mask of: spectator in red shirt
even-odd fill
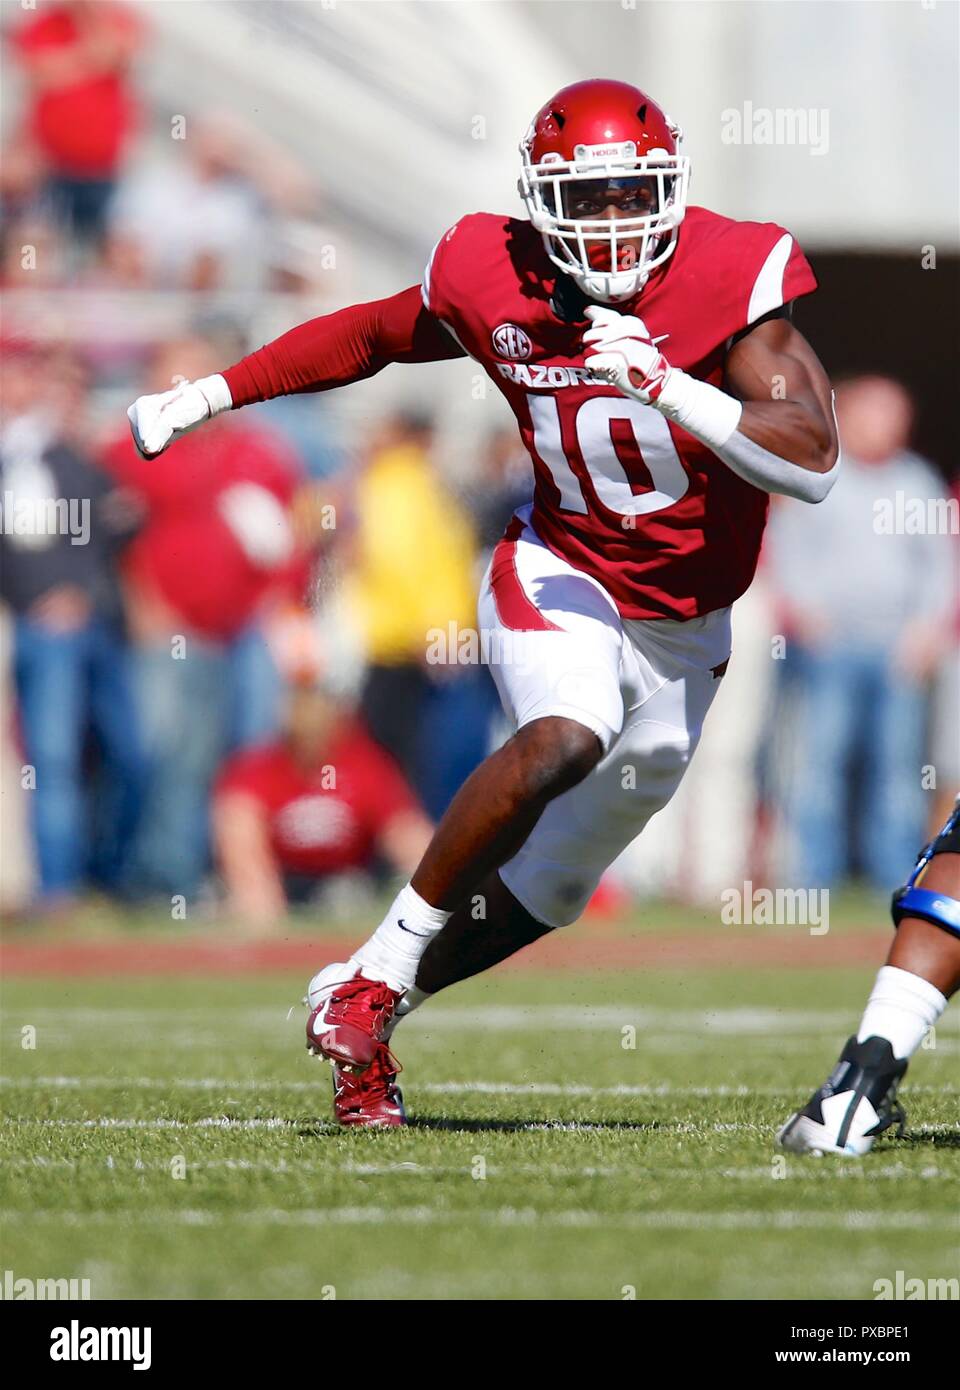
[[[217,767],[227,749],[273,736],[279,716],[280,679],[261,634],[261,619],[271,605],[282,602],[305,586],[311,561],[295,536],[291,505],[299,482],[297,459],[278,435],[233,414],[212,421],[210,431],[186,437],[169,459],[149,464],[139,457],[127,433],[106,451],[105,467],[143,501],[145,523],[123,558],[127,608],[143,726],[152,768],[134,859],[129,891],[135,896],[177,895],[192,899],[208,864],[208,798]],[[166,346],[155,365],[154,382],[167,387],[177,372],[188,377],[215,369],[216,348],[200,337]]]
[[[348,708],[320,683],[295,685],[290,691],[283,735],[279,741],[234,755],[220,772],[214,797],[213,818],[215,853],[234,914],[258,925],[269,925],[284,916],[290,896],[300,896],[304,883],[371,866],[377,855],[403,876],[411,874],[430,838],[431,826],[396,764],[372,739]]]
[[[141,496],[147,507],[147,521],[127,555],[126,572],[134,608],[133,626],[144,641],[187,631],[212,641],[227,641],[247,626],[268,594],[288,587],[305,575],[304,560],[295,543],[290,506],[299,482],[299,462],[279,434],[228,412],[209,423],[209,430],[187,437],[163,464],[144,462],[136,452],[127,430],[106,452],[108,470]],[[193,371],[215,369],[215,349],[200,337],[171,343],[162,348],[151,375],[156,389],[168,389],[172,381]]]
[[[144,36],[140,22],[126,5],[110,0],[61,0],[43,6],[23,21],[12,36],[12,48],[31,88],[26,135],[35,145],[46,168],[49,193],[72,233],[82,240],[98,240],[103,232],[106,209],[125,153],[137,121],[137,104],[128,76],[129,65]]]

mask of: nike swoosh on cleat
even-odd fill
[[[428,939],[431,934],[429,933],[418,933],[405,926],[403,919],[398,919],[398,925],[400,929],[406,932],[422,939]]]

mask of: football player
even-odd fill
[[[896,935],[885,965],[880,969],[858,1031],[848,1041],[833,1072],[805,1106],[790,1119],[777,1136],[781,1145],[794,1153],[865,1155],[878,1135],[895,1124],[902,1134],[906,1120],[896,1092],[910,1059],[943,1012],[950,997],[960,986],[960,799],[942,829],[920,855],[909,880],[893,895],[892,912]]]
[[[817,288],[813,273],[791,234],[774,223],[739,222],[687,204],[689,170],[678,127],[647,94],[627,83],[597,79],[567,86],[542,106],[522,142],[519,189],[528,218],[482,213],[467,215],[439,237],[421,285],[305,323],[218,374],[136,402],[128,412],[138,449],[148,459],[214,414],[285,393],[324,390],[367,378],[387,366],[469,356],[478,362],[511,407],[535,471],[534,501],[515,514],[482,580],[478,615],[494,678],[515,734],[472,774],[451,803],[416,871],[370,939],[346,962],[327,966],[309,984],[308,1046],[335,1065],[336,1114],[347,1124],[400,1124],[404,1117],[389,1040],[397,1021],[436,991],[482,970],[580,915],[605,869],[677,790],[729,659],[731,604],[752,582],[771,492],[817,503],[831,490],[840,463],[830,384],[811,346],[791,322],[791,302]]]

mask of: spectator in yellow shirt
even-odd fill
[[[348,595],[366,645],[368,667],[361,707],[371,733],[397,759],[431,815],[439,818],[455,791],[487,752],[492,683],[478,662],[477,644],[457,640],[476,629],[476,543],[471,523],[461,503],[440,479],[432,462],[433,425],[426,416],[398,415],[390,418],[372,450],[355,492],[356,525]],[[477,653],[468,664],[457,657]]]

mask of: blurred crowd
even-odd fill
[[[5,133],[0,190],[4,223],[0,276],[6,298],[0,426],[3,908],[17,912],[70,913],[93,891],[126,903],[162,904],[176,917],[214,911],[267,928],[292,904],[349,901],[414,868],[435,822],[467,775],[506,733],[490,676],[476,663],[432,660],[429,633],[472,630],[477,584],[488,554],[533,483],[512,420],[483,439],[468,475],[437,443],[432,419],[417,413],[387,415],[342,446],[321,398],[293,398],[219,417],[149,466],[133,450],[122,407],[137,394],[218,371],[268,336],[327,308],[321,263],[328,236],[322,199],[306,171],[233,112],[187,114],[186,134],[157,130],[135,75],[146,33],[140,14],[113,0],[63,0],[18,14],[6,39],[21,88],[17,123]],[[845,465],[838,485],[820,508],[775,499],[760,577],[735,614],[735,655],[682,794],[615,867],[596,905],[651,891],[697,901],[747,877],[830,887],[856,874],[885,892],[906,873],[925,830],[944,812],[960,780],[957,525],[908,526],[899,499],[945,499],[943,477],[910,449],[913,403],[896,381],[862,376],[837,392]],[[258,295],[285,294],[286,322],[264,325]],[[150,312],[129,308],[131,291],[152,293]],[[894,508],[892,530],[879,523],[884,499]]]

